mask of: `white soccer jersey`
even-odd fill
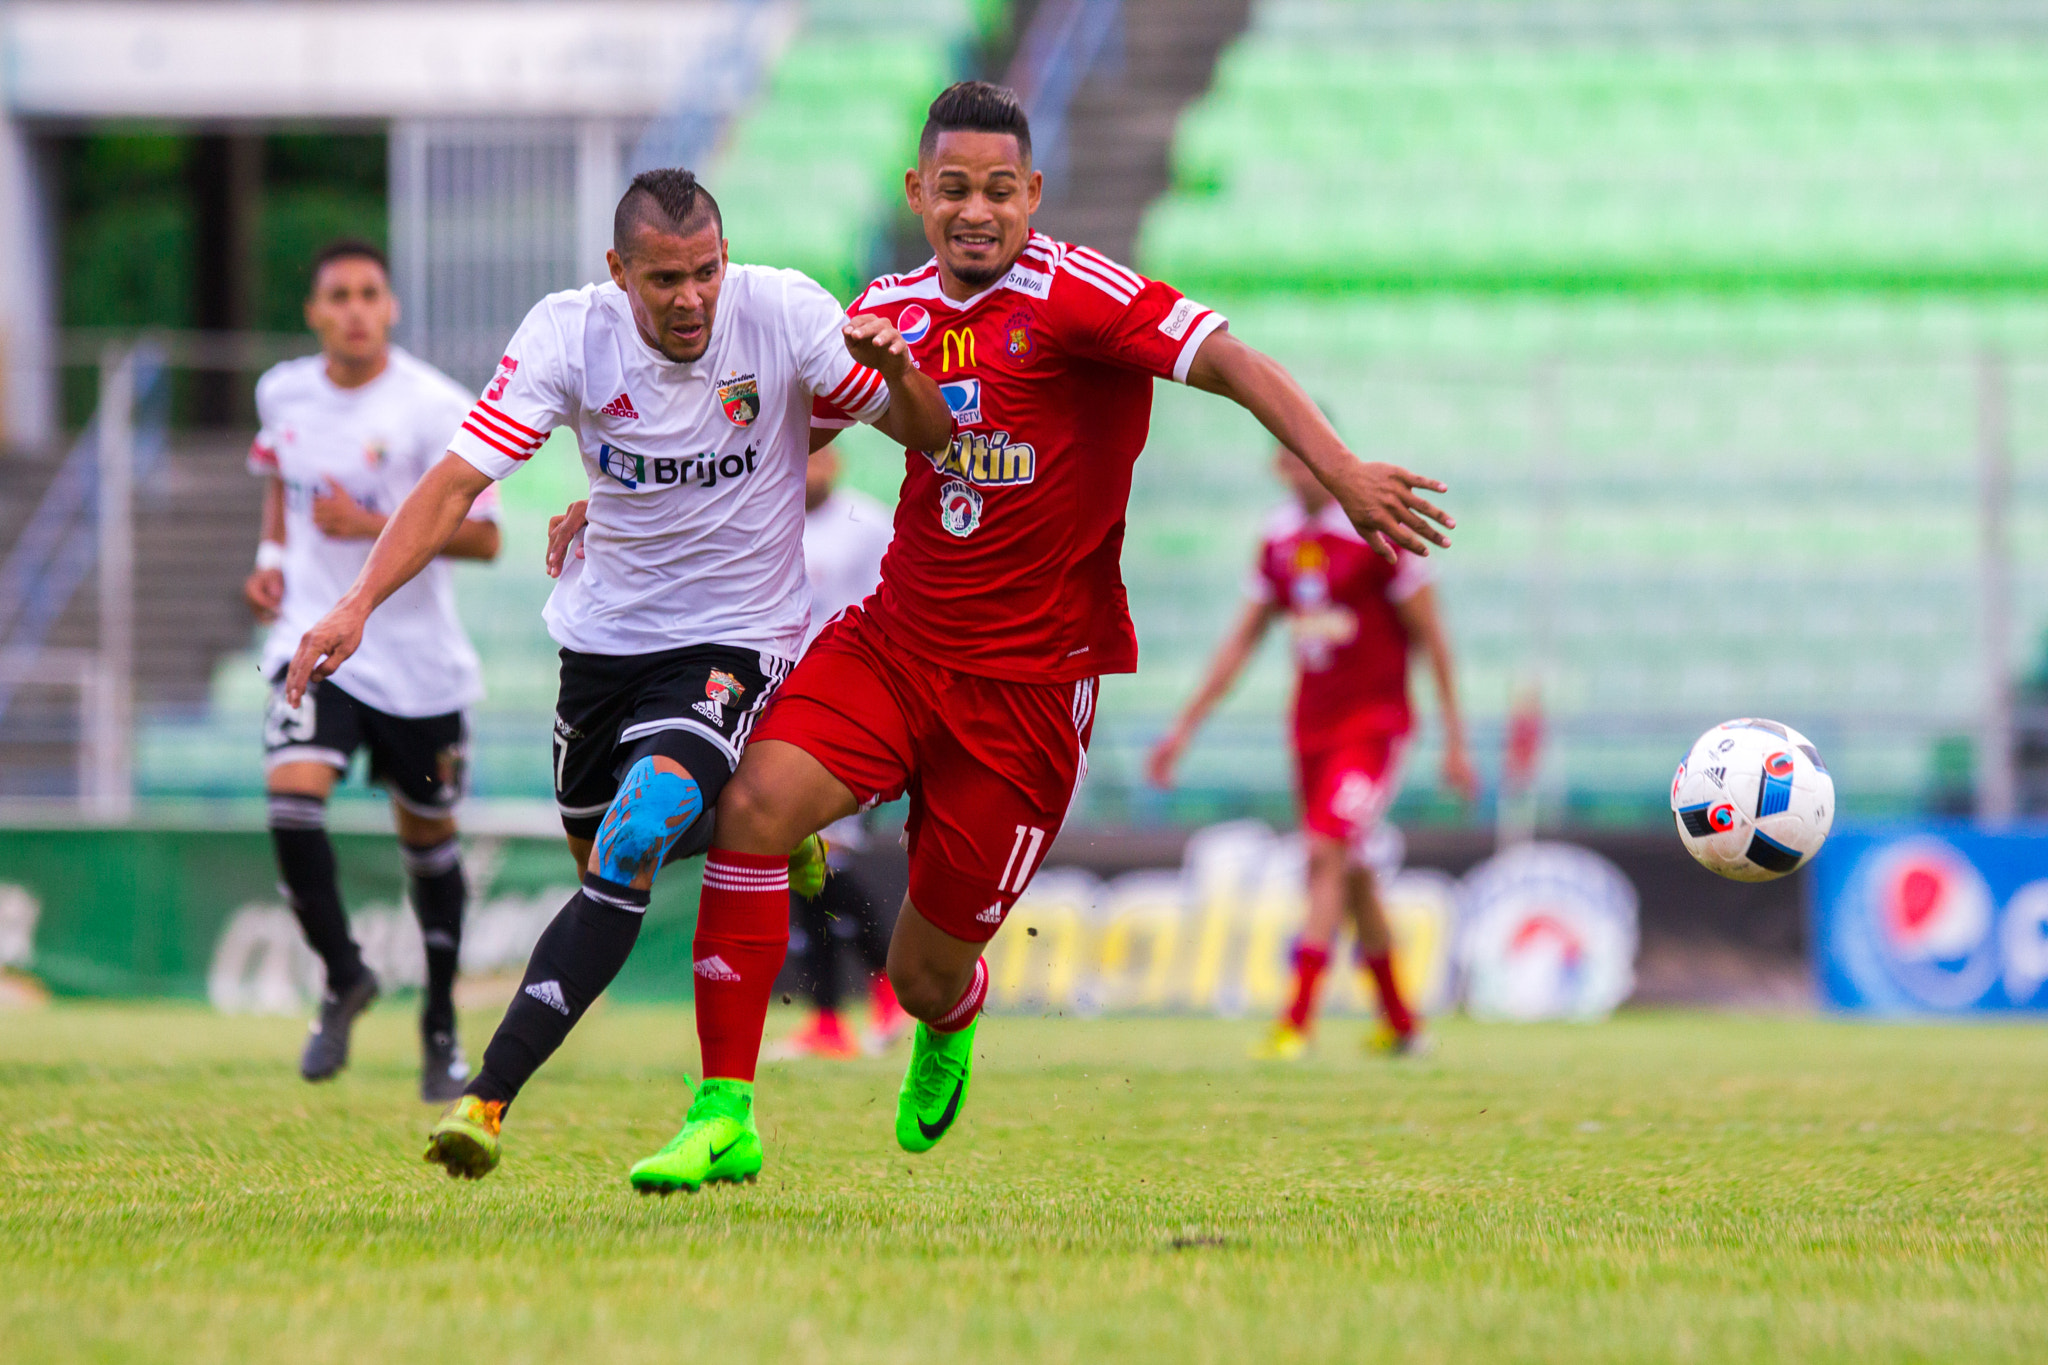
[[[811,624],[804,641],[806,646],[839,613],[865,599],[879,583],[882,559],[893,536],[893,519],[888,509],[875,499],[854,490],[836,489],[821,505],[806,512],[803,539],[806,573],[812,596]]]
[[[804,478],[813,400],[825,397],[869,422],[886,412],[889,391],[879,374],[853,362],[841,333],[845,313],[824,289],[797,271],[733,264],[724,278],[706,353],[695,362],[671,362],[641,339],[624,293],[611,282],[550,295],[530,312],[450,447],[484,473],[502,479],[530,458],[558,425],[574,428],[589,481],[585,557],[569,559],[543,613],[552,638],[570,649],[616,657],[712,643],[795,657],[810,617],[802,547]]]
[[[394,346],[385,370],[368,384],[347,390],[332,383],[321,355],[286,361],[265,372],[255,387],[261,429],[248,456],[252,473],[281,478],[285,487],[286,525],[283,601],[262,653],[266,677],[289,661],[304,633],[338,602],[368,560],[372,539],[330,539],[313,522],[313,502],[333,482],[367,509],[389,516],[428,469],[441,459],[470,402],[464,390],[432,367]],[[338,686],[374,709],[405,717],[437,715],[465,708],[484,694],[478,658],[457,617],[449,563],[438,558],[371,615],[359,648],[332,676]],[[495,487],[470,513],[476,518],[496,519]]]

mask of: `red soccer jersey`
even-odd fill
[[[1284,611],[1289,621],[1298,671],[1294,724],[1297,748],[1308,753],[1369,734],[1404,734],[1412,724],[1407,689],[1408,635],[1396,607],[1430,581],[1428,560],[1397,550],[1398,564],[1390,565],[1365,542],[1334,502],[1311,519],[1292,501],[1269,519],[1250,588],[1253,597]]]
[[[1220,315],[1095,253],[1033,232],[1021,257],[1001,281],[961,304],[943,297],[936,262],[907,274],[877,279],[849,310],[887,317],[903,333],[921,370],[939,382],[956,424],[946,451],[907,454],[892,542],[867,613],[893,641],[916,654],[965,673],[1012,681],[1052,683],[1135,669],[1137,648],[1119,567],[1133,466],[1148,436],[1152,381],[1161,376],[1184,382],[1199,345],[1225,321]],[[815,424],[844,425],[843,416],[821,402]]]

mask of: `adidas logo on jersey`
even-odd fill
[[[1003,908],[1001,902],[992,904],[976,916],[977,922],[989,924],[1000,924],[1003,918]]]
[[[692,709],[705,716],[712,724],[722,726],[723,722],[723,707],[719,701],[711,699],[696,702]]]
[[[565,1016],[571,1013],[558,981],[548,980],[526,986],[523,993],[537,1000]]]
[[[693,962],[694,973],[709,980],[735,983],[741,981],[741,976],[721,956],[714,955]]]
[[[637,419],[639,415],[633,406],[628,394],[622,391],[617,397],[600,410],[601,415],[622,419]]]

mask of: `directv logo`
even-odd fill
[[[941,395],[958,425],[972,425],[982,420],[980,399],[981,395],[979,378],[969,378],[940,384]]]

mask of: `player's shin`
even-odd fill
[[[352,937],[339,892],[334,852],[326,830],[326,801],[319,796],[272,793],[268,798],[268,821],[285,893],[308,942],[325,966],[327,994],[337,997],[360,981],[365,969],[358,947]]]
[[[1416,1022],[1398,983],[1391,949],[1372,954],[1360,953],[1362,964],[1371,977],[1377,990],[1381,1012],[1388,1029],[1397,1037],[1405,1037],[1415,1031]]]
[[[585,873],[583,888],[563,907],[536,944],[519,989],[485,1051],[479,1073],[466,1088],[469,1094],[509,1104],[533,1073],[547,1060],[625,964],[639,933],[650,893],[612,882],[593,873]]]
[[[452,1033],[455,1023],[453,984],[456,977],[467,892],[457,839],[453,835],[437,844],[421,846],[401,844],[402,857],[410,880],[412,906],[422,934],[426,972],[421,1024],[425,1034]]]
[[[752,1082],[755,1074],[768,1005],[787,950],[789,934],[789,890],[787,857],[780,855],[757,855],[714,848],[707,857],[694,950],[696,1013],[705,1077]]]
[[[1302,941],[1296,943],[1293,953],[1295,977],[1294,991],[1285,1015],[1286,1022],[1297,1031],[1306,1032],[1313,1017],[1319,984],[1328,965],[1330,953],[1327,947]]]

